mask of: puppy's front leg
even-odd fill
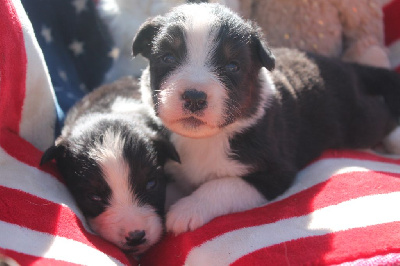
[[[194,230],[207,223],[216,217],[234,212],[238,212],[247,210],[264,204],[268,201],[257,190],[257,189],[241,178],[235,177],[229,177],[212,180],[207,182],[202,185],[190,195],[181,199],[173,205],[171,207],[167,214],[166,225],[168,231],[178,234],[188,231]]]

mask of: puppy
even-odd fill
[[[91,228],[100,235],[121,248],[125,251],[136,255],[142,253],[159,240],[163,230],[163,222],[166,182],[163,166],[168,158],[179,162],[179,158],[174,148],[160,132],[160,125],[149,114],[147,108],[134,99],[137,95],[138,87],[131,78],[125,78],[112,84],[101,87],[88,95],[72,108],[67,117],[61,136],[56,140],[56,144],[48,149],[43,155],[41,165],[54,158],[67,186],[87,220]]]
[[[149,66],[144,72],[141,79],[142,99],[153,107],[154,112],[172,133],[170,137],[182,160],[181,165],[172,161],[167,163],[166,169],[190,195],[178,200],[167,213],[166,225],[168,230],[177,233],[194,230],[218,216],[257,207],[279,196],[292,184],[297,172],[321,154],[326,149],[350,148],[354,149],[367,148],[379,143],[390,133],[385,142],[394,145],[393,150],[400,150],[400,132],[397,127],[397,118],[400,113],[400,78],[398,74],[387,70],[346,63],[289,49],[270,50],[256,25],[242,19],[228,9],[218,4],[187,4],[174,9],[168,14],[150,19],[142,25],[133,42],[133,55],[141,54],[149,59]]]

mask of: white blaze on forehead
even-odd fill
[[[111,130],[107,130],[104,135],[102,144],[98,144],[91,153],[91,157],[100,164],[105,180],[111,189],[112,195],[110,205],[132,205],[135,200],[132,194],[131,186],[129,182],[129,167],[123,155],[124,140],[120,134]]]
[[[211,10],[205,5],[187,5],[182,8],[186,20],[184,24],[185,28],[185,31],[189,64],[192,66],[204,66],[210,56],[216,45],[214,41],[216,32],[214,29],[217,28],[212,26],[216,24],[218,18],[215,14],[211,13]]]

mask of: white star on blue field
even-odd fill
[[[99,16],[95,4],[94,0],[21,0],[24,7],[33,26],[37,40],[42,50],[49,72],[59,106],[65,114],[71,106],[88,92],[101,85],[105,74],[110,69],[111,65],[119,56],[119,50],[113,45],[111,37],[106,26]]]

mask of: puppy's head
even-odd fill
[[[252,24],[242,19],[228,9],[218,4],[187,4],[174,9],[164,16],[159,16],[149,20],[143,24],[133,41],[133,55],[141,54],[150,60],[149,73],[145,73],[142,77],[142,84],[147,88],[142,88],[143,95],[148,95],[156,113],[170,130],[187,137],[200,138],[211,136],[220,132],[225,129],[252,119],[257,116],[269,91],[265,87],[265,69],[271,71],[275,65],[274,57],[261,38],[260,30]]]
[[[163,165],[168,158],[179,161],[179,157],[171,144],[150,134],[144,129],[138,130],[122,120],[100,120],[92,122],[87,121],[74,129],[68,138],[61,137],[56,141],[56,145],[48,149],[42,157],[42,164],[55,158],[59,169],[68,187],[87,220],[91,228],[100,235],[126,251],[136,254],[142,253],[159,239],[163,231],[163,217],[165,198],[166,182],[163,170]]]

